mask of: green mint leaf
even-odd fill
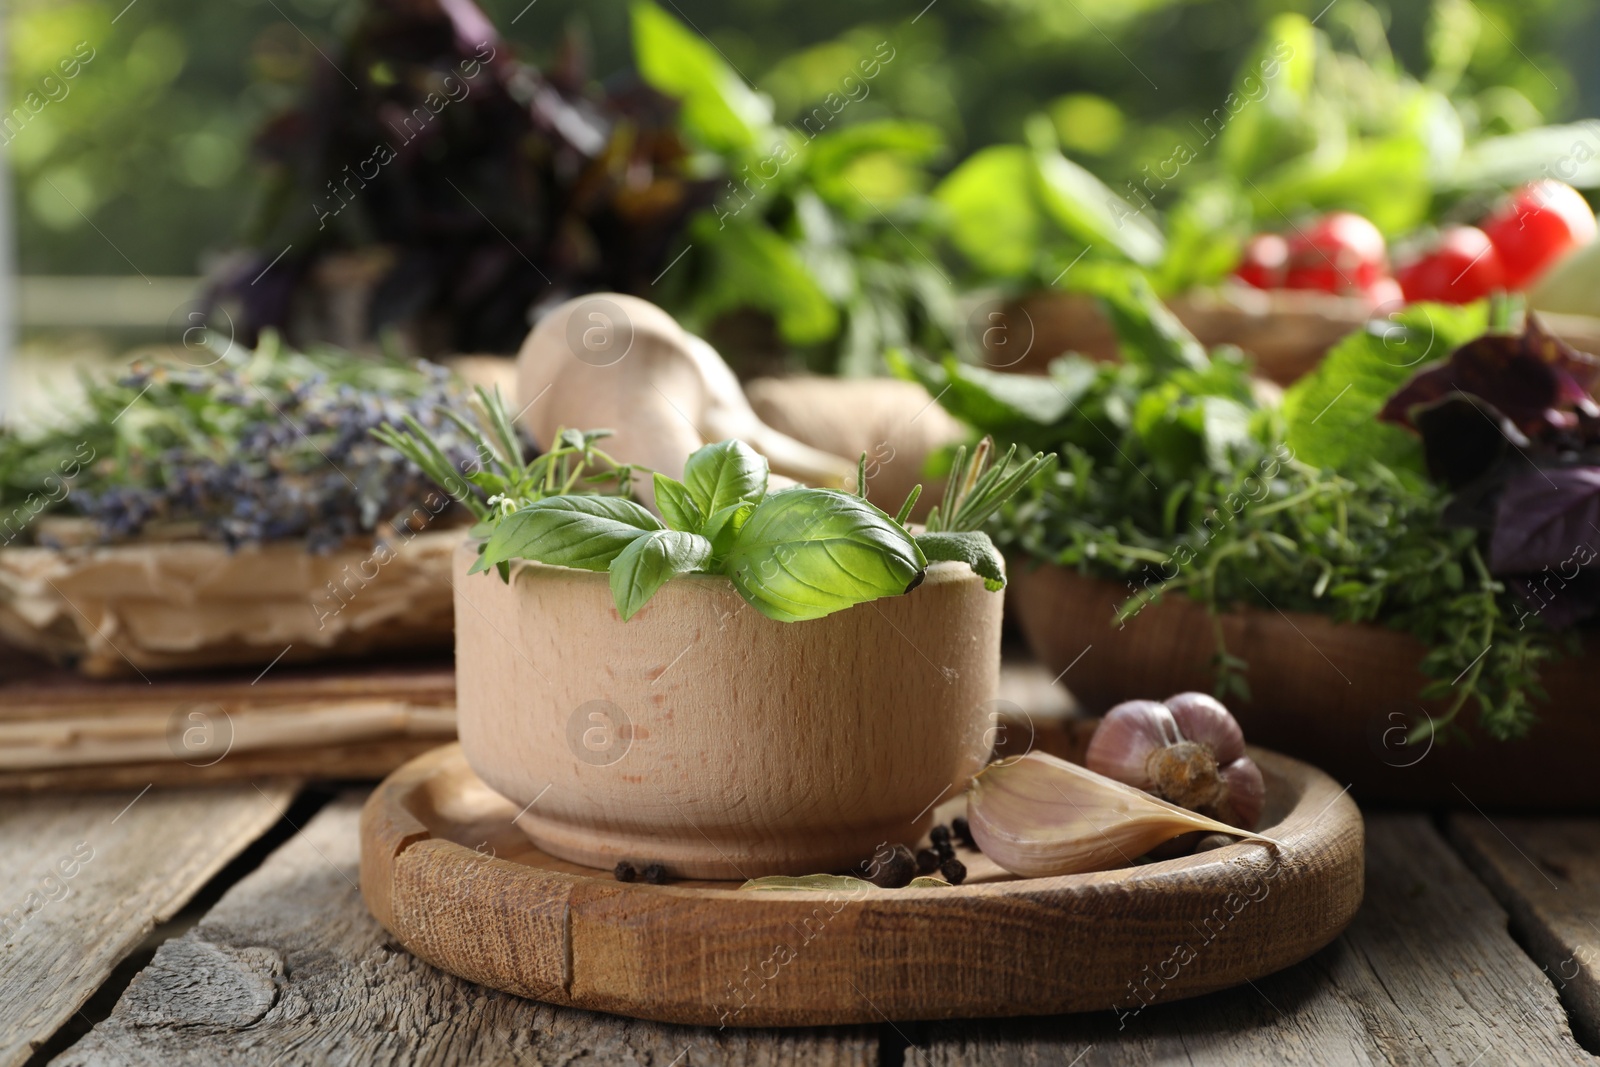
[[[768,480],[768,465],[766,459],[743,442],[736,440],[728,440],[704,446],[692,454],[687,461],[683,479],[690,497],[703,515],[712,515],[724,508],[742,501],[758,502],[765,496]]]
[[[629,543],[649,532],[664,529],[660,521],[640,505],[618,497],[588,496],[568,496],[543,499],[500,520],[472,572],[516,558],[595,571],[605,571],[612,561]]]
[[[899,595],[918,582],[927,562],[914,540],[888,516],[868,502],[838,491],[800,488],[782,491],[767,497],[750,513],[722,567],[742,596],[765,616],[780,621],[804,621],[885,596]]]
[[[1004,589],[1005,575],[1002,558],[987,534],[973,531],[958,532],[927,533],[916,536],[915,541],[928,561],[950,561],[966,563],[984,580],[985,588],[992,592]]]
[[[667,524],[671,529],[699,533],[705,518],[684,483],[658,472],[653,477],[656,504]]]
[[[674,530],[658,530],[637,537],[617,555],[610,565],[609,582],[615,605],[624,621],[631,619],[667,580],[702,567],[711,555],[711,543],[697,534]]]

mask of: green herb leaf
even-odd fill
[[[766,494],[768,479],[768,465],[766,459],[740,440],[728,440],[702,447],[690,456],[685,466],[684,483],[690,497],[702,515],[712,515],[725,508],[743,501],[759,502]]]
[[[751,501],[740,501],[719,510],[704,522],[701,533],[713,543],[713,555],[720,560],[731,549],[737,537],[757,505]]]
[[[636,62],[641,75],[652,87],[681,102],[683,125],[708,147],[722,152],[763,148],[771,130],[772,110],[770,100],[752,90],[718,53],[712,45],[654,4],[640,0],[631,9]]]
[[[700,508],[683,482],[657,472],[653,478],[656,504],[667,524],[671,529],[700,533],[704,518]]]
[[[741,595],[767,617],[780,621],[799,621],[823,617],[833,612],[882,597],[902,594],[919,580],[927,561],[916,544],[890,517],[866,501],[843,493],[814,489],[790,489],[769,496],[754,509],[723,565]]]
[[[697,534],[675,530],[657,530],[635,538],[610,562],[609,583],[615,605],[624,621],[631,619],[667,580],[700,569],[711,556],[711,543]]]
[[[1445,358],[1455,349],[1483,333],[1486,322],[1485,304],[1460,307],[1432,304],[1415,304],[1346,337],[1325,356],[1318,368],[1286,390],[1283,403],[1287,443],[1301,462],[1353,474],[1373,460],[1395,469],[1423,472],[1423,451],[1418,437],[1399,427],[1376,420],[1387,399],[1427,365]]]
[[[1003,560],[987,534],[973,531],[941,533],[926,533],[915,536],[915,541],[928,561],[950,561],[966,563],[984,580],[985,588],[992,592],[1002,590],[1006,584]]]
[[[622,498],[594,496],[565,496],[541,500],[510,515],[500,521],[470,573],[481,572],[498,563],[520,559],[603,572],[624,548],[644,534],[664,528],[659,520],[640,505]]]

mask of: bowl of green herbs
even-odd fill
[[[1532,319],[1521,328],[1501,314],[1491,328],[1488,306],[1421,305],[1367,325],[1336,346],[1318,370],[1277,398],[1263,395],[1236,350],[1204,350],[1131,274],[1109,271],[1079,275],[1076,283],[1097,294],[1121,338],[1121,362],[1104,364],[1064,355],[1042,376],[1007,375],[958,363],[899,359],[899,372],[920,381],[958,418],[1001,441],[1060,452],[1060,469],[1035,482],[1002,512],[991,529],[1012,560],[1012,605],[1034,650],[1090,711],[1153,692],[1208,688],[1228,701],[1254,741],[1317,760],[1373,798],[1516,805],[1592,803],[1580,762],[1600,739],[1600,722],[1578,658],[1600,603],[1590,544],[1600,545],[1596,467],[1595,361],[1544,333]]]
[[[736,439],[706,445],[688,457],[681,480],[653,471],[655,513],[624,496],[583,495],[592,467],[611,468],[599,432],[561,434],[583,451],[541,479],[526,478],[512,460],[498,466],[497,490],[455,560],[459,732],[465,757],[481,779],[520,808],[518,824],[544,852],[588,866],[663,867],[675,877],[727,878],[844,869],[866,859],[883,841],[915,841],[931,824],[934,799],[957,793],[988,757],[998,675],[1004,565],[981,526],[1014,492],[1049,468],[1054,458],[1008,451],[991,464],[989,446],[959,456],[947,491],[922,528],[907,525],[917,490],[892,515],[850,491],[773,484],[763,456]],[[414,427],[384,436],[426,466],[427,436]]]

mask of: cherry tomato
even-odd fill
[[[1312,289],[1338,293],[1360,293],[1386,274],[1386,254],[1384,238],[1375,225],[1363,217],[1349,212],[1334,212],[1322,217],[1309,227],[1295,231],[1289,242],[1289,262],[1286,284],[1291,289]]]
[[[1241,261],[1235,272],[1236,278],[1258,289],[1274,289],[1283,288],[1285,284],[1289,252],[1288,244],[1281,236],[1271,233],[1264,233],[1253,236],[1246,244]]]
[[[1533,182],[1518,189],[1482,223],[1482,228],[1498,252],[1504,271],[1506,287],[1513,289],[1525,288],[1568,252],[1593,240],[1597,232],[1596,216],[1576,189],[1558,181],[1546,179]]]
[[[1471,226],[1453,226],[1444,230],[1435,248],[1397,273],[1397,278],[1407,301],[1433,301],[1458,304],[1472,302],[1506,287],[1506,273],[1496,247],[1484,231]]]

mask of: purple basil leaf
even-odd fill
[[[1600,466],[1537,469],[1532,466],[1509,477],[1501,494],[1489,547],[1489,565],[1493,574],[1528,574],[1565,566],[1572,572],[1561,576],[1569,581],[1580,567],[1600,556],[1594,545],[1600,545]]]
[[[1575,350],[1543,329],[1536,316],[1529,314],[1522,335],[1486,334],[1457,349],[1446,361],[1419,373],[1391,397],[1380,414],[1380,419],[1416,428],[1416,412],[1458,393],[1474,396],[1492,406],[1523,434],[1535,439],[1551,437],[1577,428],[1580,415],[1592,417],[1600,413],[1588,391],[1600,377],[1600,360]]]

